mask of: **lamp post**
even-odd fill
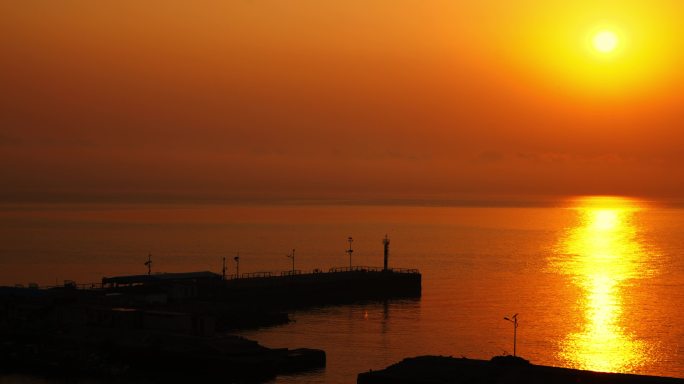
[[[148,254],[148,260],[144,263],[145,267],[146,265],[148,270],[147,273],[149,275],[151,275],[152,261],[151,257],[151,253]]]
[[[295,273],[295,249],[292,249],[292,253],[285,256],[292,259],[292,270],[291,274],[294,275]]]
[[[236,262],[236,278],[239,278],[239,263],[240,259],[239,252],[238,252],[237,256],[234,257],[234,261]]]
[[[350,235],[347,240],[349,243],[349,248],[346,252],[349,256],[349,266],[351,272],[352,264],[352,255],[353,251],[352,246],[353,239]]]
[[[511,322],[513,324],[514,332],[513,344],[514,344],[513,352],[513,356],[516,356],[517,333],[518,324],[518,320],[517,318],[518,314],[517,313],[514,315],[510,317],[512,318],[506,317],[504,317],[504,320]]]

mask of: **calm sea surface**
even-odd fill
[[[296,268],[306,270],[349,265],[347,236],[354,237],[353,265],[382,266],[382,238],[387,234],[391,238],[390,267],[419,268],[423,274],[423,297],[418,300],[403,300],[318,308],[292,313],[292,324],[241,333],[269,347],[305,347],[325,349],[328,357],[327,369],[303,375],[278,377],[275,383],[354,383],[358,372],[380,369],[405,357],[426,354],[436,354],[488,359],[496,354],[513,353],[513,325],[502,318],[519,313],[517,352],[534,363],[606,371],[629,372],[684,377],[684,216],[684,210],[619,198],[586,198],[562,203],[553,208],[488,208],[372,206],[115,206],[87,205],[4,206],[0,213],[0,285],[35,282],[48,286],[69,278],[80,283],[99,281],[102,276],[144,273],[147,254],[152,253],[155,271],[220,270],[223,255],[230,259],[240,250],[240,272],[289,270],[292,261],[285,256],[296,248]]]

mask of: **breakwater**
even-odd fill
[[[278,274],[267,272],[260,272],[245,274],[240,278],[226,279],[219,275],[209,272],[199,272],[109,277],[103,278],[101,288],[95,288],[105,293],[133,294],[137,293],[139,298],[147,296],[150,301],[181,302],[206,300],[236,304],[249,303],[253,306],[262,306],[288,308],[314,305],[337,304],[365,300],[420,297],[422,289],[422,276],[417,269],[387,269],[375,267],[356,266],[345,268],[333,268],[326,272],[316,270],[308,273],[297,271],[289,271]]]
[[[64,376],[109,376],[118,377],[155,376],[161,372],[172,376],[204,372],[210,377],[225,377],[227,367],[232,379],[262,380],[283,372],[301,371],[325,366],[325,351],[309,349],[286,349],[270,350],[251,341],[225,335],[223,331],[280,324],[288,321],[287,310],[302,307],[407,297],[419,297],[421,293],[421,274],[416,270],[406,270],[365,267],[350,267],[304,273],[293,271],[278,274],[256,273],[231,279],[209,272],[196,272],[105,277],[100,285],[79,285],[69,282],[63,286],[44,289],[33,287],[0,287],[0,334],[5,341],[0,350],[0,372],[24,372]]]
[[[389,269],[359,266],[347,268],[333,268],[327,272],[315,271],[304,273],[297,271],[289,271],[278,274],[263,272],[246,274],[238,278],[225,279],[221,276],[210,272],[194,272],[190,273],[123,276],[103,278],[103,287],[97,289],[101,296],[111,302],[110,306],[141,307],[160,307],[178,312],[187,312],[214,316],[218,329],[241,329],[280,324],[288,321],[285,311],[315,306],[343,304],[369,300],[381,300],[397,298],[416,298],[421,296],[422,275],[415,269]]]
[[[286,309],[316,305],[340,304],[364,300],[375,300],[420,297],[422,276],[417,270],[399,269],[386,270],[370,267],[337,268],[327,272],[319,272],[273,276],[260,276],[229,280],[208,293],[211,297],[225,301],[236,303],[244,302],[257,303],[267,306]]]

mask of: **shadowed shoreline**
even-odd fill
[[[360,373],[357,378],[357,384],[445,384],[449,383],[488,384],[544,384],[548,383],[569,384],[583,383],[588,384],[671,384],[679,383],[684,384],[684,379],[643,375],[599,372],[530,364],[528,360],[512,356],[497,356],[488,361],[484,360],[438,356],[421,356],[405,359],[382,370]]]
[[[421,274],[414,270],[397,270],[366,267],[353,267],[322,273],[291,273],[278,276],[262,273],[244,278],[225,280],[222,276],[207,272],[123,276],[104,279],[101,287],[81,289],[74,283],[48,289],[13,287],[0,287],[0,373],[24,373],[66,378],[77,377],[118,378],[218,378],[249,382],[262,382],[282,373],[297,372],[323,368],[326,364],[326,351],[304,348],[267,348],[245,338],[226,334],[225,331],[276,325],[289,322],[287,311],[298,308],[402,297],[420,297]]]

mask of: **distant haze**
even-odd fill
[[[673,38],[684,34],[677,16],[684,14],[684,5],[673,1],[652,1],[640,6],[614,1],[555,2],[533,1],[517,7],[511,1],[299,0],[207,1],[77,1],[55,2],[24,0],[0,2],[0,197],[1,201],[162,200],[405,199],[463,199],[600,194],[676,197],[684,193],[684,139],[682,103],[682,42]],[[625,39],[624,55],[608,62],[580,52],[581,35],[605,19],[619,26]]]

